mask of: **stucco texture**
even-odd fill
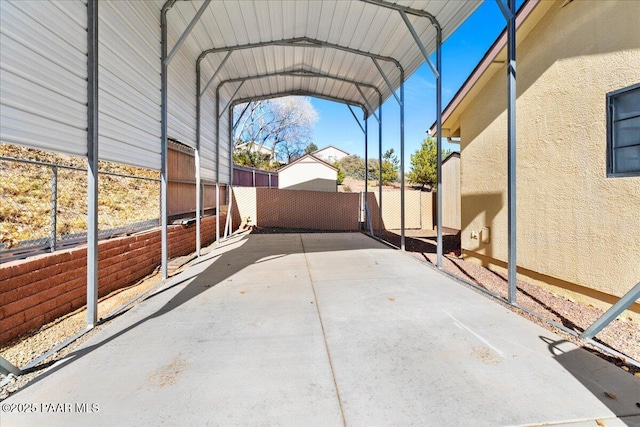
[[[640,82],[640,1],[586,1],[576,0],[563,6],[563,2],[557,1],[523,40],[518,40],[517,61],[517,257],[519,267],[543,275],[537,279],[576,290],[583,287],[616,297],[621,296],[640,280],[640,177],[606,178],[606,93]],[[477,255],[485,261],[507,259],[507,165],[506,70],[503,64],[462,113],[460,120],[462,158],[461,169],[462,247],[468,255]],[[489,243],[472,238],[472,231],[480,231],[484,227],[490,227]]]

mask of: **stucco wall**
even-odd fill
[[[319,191],[324,191],[337,192],[337,171],[328,167],[324,164],[312,158],[305,158],[294,164],[279,171],[279,189]]]
[[[429,192],[425,192],[410,190],[405,190],[405,227],[408,229],[433,229],[433,220],[432,216],[433,208],[433,194]],[[397,230],[401,228],[401,195],[400,191],[382,191],[382,224],[384,229],[393,229]],[[371,211],[372,221],[374,229],[379,228],[379,193],[376,187],[375,191],[370,192],[369,202]]]
[[[606,93],[640,82],[640,1],[583,1],[577,0],[562,7],[563,2],[556,2],[533,30],[518,46],[517,62],[517,180],[518,266],[541,275],[540,280],[580,294],[589,294],[605,301],[606,295],[621,296],[640,280],[640,178],[606,178]],[[461,161],[462,245],[469,255],[478,254],[486,262],[497,259],[505,262],[507,255],[507,210],[506,71],[503,65],[461,114]],[[480,231],[483,227],[490,227],[490,243],[471,238],[472,231]]]
[[[461,227],[460,180],[460,157],[456,154],[451,154],[442,165],[442,202],[443,206],[442,213],[443,214],[442,223],[443,227],[451,228],[459,231]]]

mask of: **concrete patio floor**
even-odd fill
[[[1,426],[204,426],[213,425],[366,426],[479,426],[556,424],[582,426],[640,425],[640,380],[628,374],[404,254],[357,233],[316,234],[239,235],[222,244],[171,280],[159,291],[118,318],[3,404],[30,404],[35,413],[1,412]]]

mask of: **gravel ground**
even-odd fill
[[[536,323],[583,347],[640,378],[640,368],[628,363],[624,359],[604,354],[601,350],[584,343],[573,336],[547,323],[544,319],[551,320],[579,333],[583,331],[602,315],[604,311],[589,305],[574,301],[533,284],[522,280],[517,280],[517,305],[537,315],[532,315],[523,310],[504,304],[509,308]],[[475,264],[458,258],[460,254],[460,234],[445,233],[443,235],[443,269],[474,284],[506,299],[507,295],[507,281],[506,276]],[[596,341],[630,357],[636,361],[640,361],[640,325],[630,319],[620,316],[600,332],[596,337]],[[436,249],[435,232],[431,230],[407,230],[405,240],[406,250],[420,260],[436,265]],[[400,237],[398,233],[385,231],[384,239],[399,247]]]
[[[524,281],[518,280],[518,305],[546,319],[552,320],[578,332],[582,331],[602,314],[602,310],[576,302]],[[83,330],[86,325],[86,310],[82,309],[56,320],[29,334],[0,347],[0,355],[16,366],[25,366],[36,357],[45,353],[75,334]],[[460,251],[460,235],[445,233],[443,237],[444,251],[443,268],[448,271],[498,295],[506,297],[507,288],[505,276],[458,258]],[[618,318],[597,335],[598,341],[640,362],[640,325],[624,318]],[[14,379],[0,389],[0,400],[4,399],[41,373],[44,369],[73,351],[97,332],[109,324],[107,319],[70,345],[51,355],[30,372]],[[104,317],[122,305],[151,290],[160,283],[160,274],[156,272],[131,286],[115,292],[101,299],[98,307],[99,317]],[[406,250],[422,261],[434,264],[436,256],[435,235],[431,230],[407,230],[405,244]],[[581,346],[630,373],[640,377],[640,368],[628,363],[623,359],[606,355],[600,350],[587,345],[571,335],[554,327],[539,317],[505,304],[509,308],[536,323]],[[385,230],[384,239],[396,246],[400,246],[400,235]],[[175,273],[187,267],[179,263],[189,261],[189,257],[183,257],[172,269]],[[253,233],[281,233],[281,229],[258,228]],[[294,232],[309,232],[312,230],[298,230]]]

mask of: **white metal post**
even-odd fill
[[[508,90],[508,299],[510,304],[515,304],[517,291],[516,274],[517,268],[516,219],[516,29],[515,0],[508,0],[508,6],[510,13],[507,26],[508,50],[508,74],[507,78]]]
[[[405,174],[405,165],[404,154],[405,144],[404,140],[405,136],[404,123],[404,72],[401,73],[400,96],[401,101],[400,110],[400,163],[401,191],[401,242],[400,247],[401,251],[405,251]]]
[[[201,255],[201,204],[202,206],[201,193],[200,149],[201,143],[201,93],[200,89],[201,83],[201,68],[200,61],[196,61],[196,146],[194,158],[195,168],[195,189],[196,193],[195,208],[196,230],[195,246],[196,254],[199,258]]]
[[[442,31],[439,25],[435,25],[437,33],[436,34],[436,116],[437,160],[437,168],[436,172],[437,178],[436,206],[437,212],[436,214],[437,218],[437,267],[442,270],[443,252],[443,199],[442,176],[442,84],[442,56],[441,52],[442,38]]]
[[[87,4],[88,22],[87,36],[88,46],[87,64],[88,68],[88,84],[87,88],[88,100],[88,116],[87,152],[88,166],[87,184],[88,190],[87,241],[87,324],[90,329],[97,324],[98,316],[97,306],[98,290],[98,146],[99,142],[98,127],[98,24],[98,0],[89,0]]]
[[[378,205],[379,227],[379,238],[382,239],[383,222],[382,213],[382,165],[382,103],[380,98],[378,113],[378,138],[379,160],[379,184],[378,188],[379,196]]]
[[[215,124],[216,146],[216,242],[220,241],[220,172],[220,143],[219,132],[220,128],[219,121],[219,89],[216,89],[215,98]]]

